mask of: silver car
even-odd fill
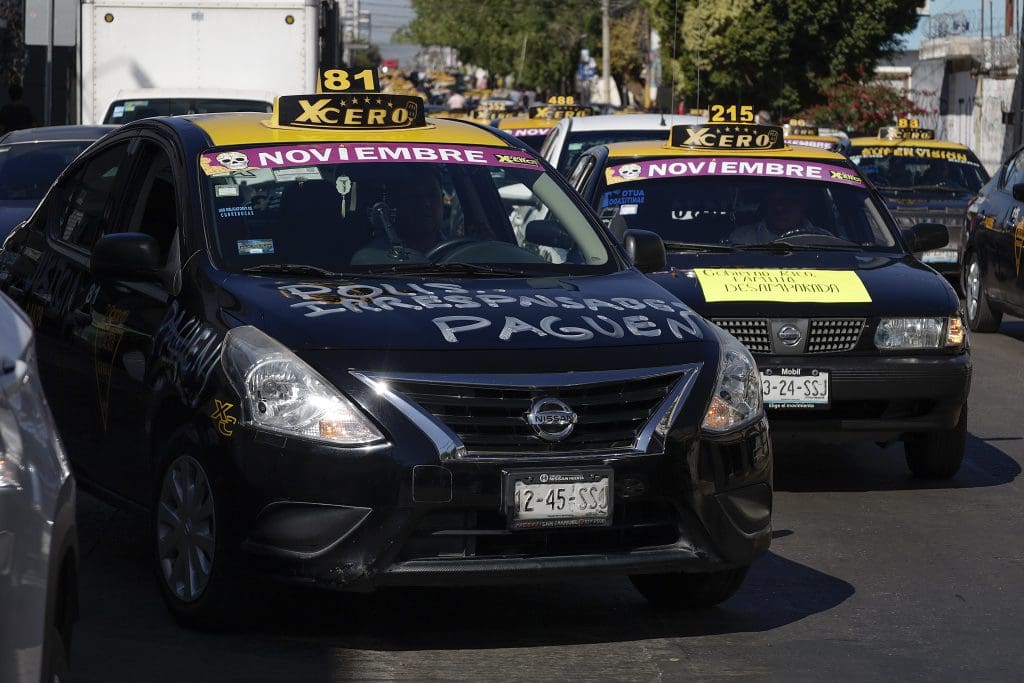
[[[76,489],[56,427],[41,388],[36,363],[32,321],[4,295],[0,294],[0,681],[26,682],[67,680],[72,625],[77,615],[78,545],[75,512]]]

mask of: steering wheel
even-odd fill
[[[826,230],[813,226],[800,226],[802,227],[793,228],[784,232],[776,237],[775,241],[801,235],[816,235],[835,236]]]
[[[439,261],[453,249],[468,242],[476,242],[477,240],[471,237],[455,237],[430,247],[425,256],[432,261]]]

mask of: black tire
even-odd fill
[[[196,431],[190,427],[183,427],[173,434],[162,449],[159,460],[160,466],[154,494],[151,524],[152,554],[156,576],[164,602],[179,624],[185,627],[206,630],[217,630],[232,624],[240,602],[238,568],[232,523],[226,511],[230,509],[225,498],[225,486],[222,477],[206,458]],[[208,484],[209,503],[204,495],[201,508],[212,508],[212,518],[204,524],[203,533],[190,529],[185,534],[195,536],[212,535],[212,553],[203,551],[204,562],[199,562],[198,555],[188,557],[188,561],[196,560],[197,571],[193,573],[206,576],[198,589],[190,580],[187,588],[177,583],[173,575],[168,575],[176,565],[162,554],[161,537],[167,535],[169,526],[161,518],[162,494],[165,481],[172,471],[179,472],[186,466],[196,465]]]
[[[40,681],[47,683],[58,683],[70,681],[69,658],[68,645],[56,625],[49,624],[46,631],[46,645],[43,651],[47,652]]]
[[[914,476],[924,479],[948,479],[956,475],[961,466],[965,451],[967,415],[968,411],[967,405],[964,404],[957,424],[951,429],[909,436],[904,439],[904,445],[907,464]]]
[[[983,333],[995,332],[999,329],[1003,315],[1002,311],[992,308],[989,301],[983,284],[981,266],[977,256],[977,252],[972,250],[964,260],[962,286],[964,292],[967,321],[970,330]]]
[[[660,608],[676,609],[691,608],[709,608],[724,602],[735,594],[741,586],[750,567],[744,566],[739,568],[707,573],[681,573],[634,575],[629,577],[634,586],[649,602]]]

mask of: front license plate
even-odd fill
[[[800,368],[771,368],[760,371],[763,399],[766,406],[773,408],[804,408],[827,407],[829,403],[829,373],[823,370]]]
[[[924,252],[922,256],[922,261],[926,263],[956,263],[958,259],[958,252],[955,250],[935,250],[933,251]]]
[[[515,470],[504,472],[506,480],[505,489],[508,526],[512,530],[564,527],[607,526],[611,524],[613,491],[612,486],[613,474],[611,470],[540,470],[534,471]]]

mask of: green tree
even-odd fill
[[[649,0],[653,24],[662,36],[663,63],[675,70],[677,88],[693,106],[699,93],[701,107],[709,102],[742,103],[772,110],[783,117],[822,100],[820,86],[843,73],[870,72],[879,59],[900,46],[899,36],[913,29],[918,21],[917,9],[923,0]]]
[[[596,49],[600,38],[600,7],[592,0],[518,0],[512,4],[505,0],[411,0],[417,17],[399,34],[403,39],[422,45],[444,45],[457,49],[461,60],[481,67],[493,74],[513,74],[519,84],[540,89],[568,90],[573,81],[580,48]]]

